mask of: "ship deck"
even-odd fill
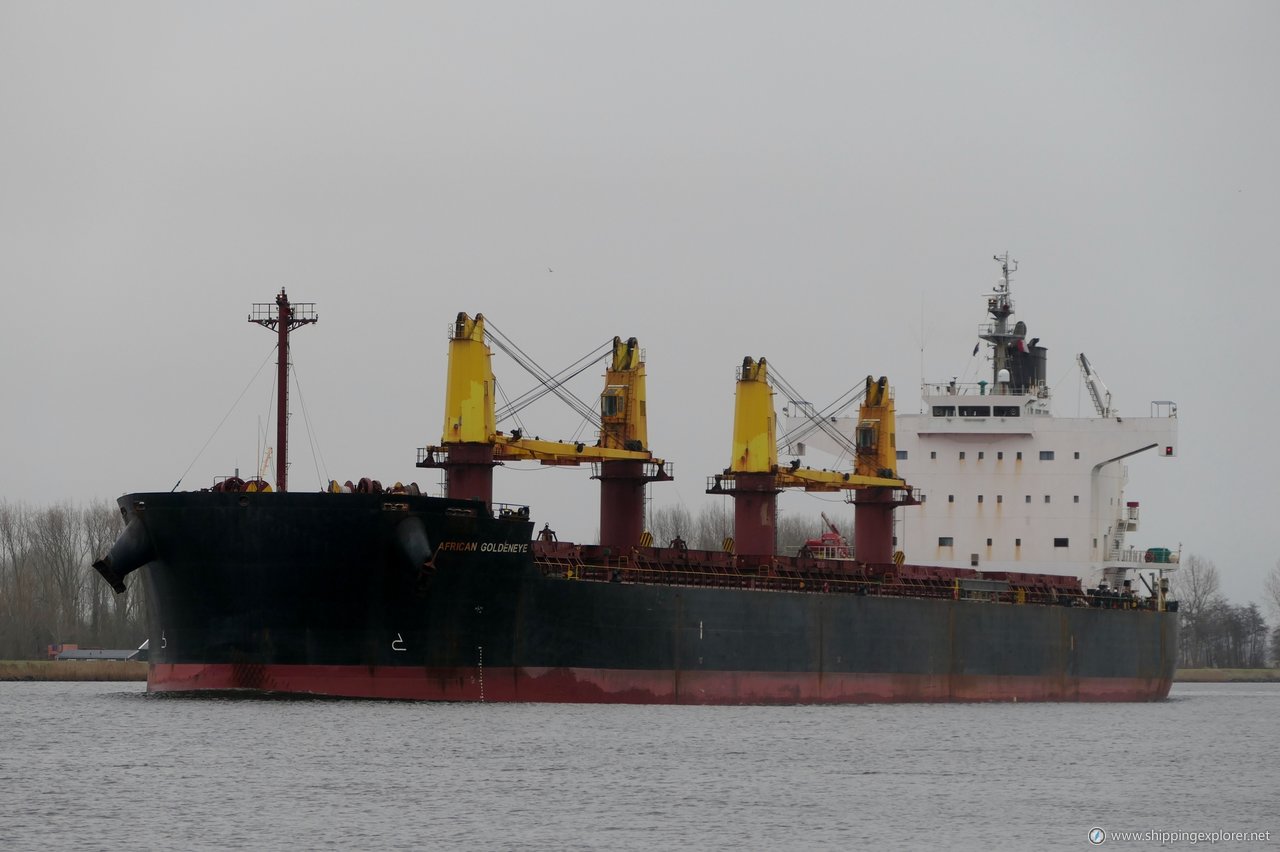
[[[1084,589],[1078,577],[902,564],[873,564],[850,559],[743,555],[678,547],[636,547],[621,553],[606,547],[560,542],[534,541],[532,550],[535,564],[542,576],[583,581],[739,589],[781,592],[864,595],[982,601],[998,603],[1159,610],[1160,601],[1117,590]]]

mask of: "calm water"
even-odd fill
[[[1086,833],[1095,825],[1111,830],[1272,831],[1273,841],[1245,848],[1280,847],[1280,685],[1178,685],[1167,702],[1148,705],[975,705],[751,708],[441,705],[380,702],[190,699],[146,695],[143,684],[0,683],[0,847],[7,849],[770,849],[1091,848]],[[1106,847],[1145,848],[1153,844],[1113,842]]]

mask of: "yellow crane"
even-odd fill
[[[492,466],[503,461],[533,460],[545,465],[577,465],[598,462],[601,485],[601,545],[624,547],[638,545],[643,523],[643,486],[649,482],[671,480],[668,464],[647,450],[647,412],[644,365],[637,340],[615,338],[599,407],[600,434],[596,443],[554,441],[525,437],[519,428],[508,434],[497,429],[492,351],[487,344],[484,315],[458,314],[450,341],[444,425],[441,444],[423,449],[417,466],[444,468],[448,496],[492,502]]]
[[[896,475],[895,424],[893,402],[887,378],[868,377],[855,434],[854,470],[847,472],[802,468],[798,459],[785,466],[778,465],[773,394],[766,360],[745,358],[739,373],[736,391],[732,457],[729,467],[709,480],[707,493],[732,495],[735,501],[735,546],[738,553],[773,555],[776,530],[776,494],[785,487],[817,492],[856,491],[855,549],[862,561],[888,561],[892,554],[892,511],[896,506],[916,503],[906,482]]]

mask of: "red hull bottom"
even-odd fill
[[[907,702],[1072,701],[1150,701],[1166,698],[1172,685],[1170,678],[1090,678],[897,674],[689,671],[639,671],[610,669],[484,668],[473,667],[432,669],[399,667],[227,664],[151,664],[147,689],[152,692],[243,691],[359,698],[443,701],[539,702],[722,705],[821,704]]]

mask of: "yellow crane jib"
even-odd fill
[[[876,487],[884,487],[898,489],[908,488],[904,480],[894,477],[869,476],[836,471],[820,470],[804,467],[784,468],[778,474],[778,486],[786,488],[800,488],[807,491],[824,491],[831,492]]]
[[[496,433],[496,424],[491,349],[484,343],[484,316],[478,313],[473,320],[465,313],[458,313],[449,346],[445,415],[442,444],[473,443],[490,443]]]
[[[628,461],[650,462],[657,466],[657,479],[670,479],[663,459],[655,459],[647,447],[647,423],[644,363],[638,341],[633,337],[624,341],[619,337],[614,337],[612,357],[606,370],[605,388],[600,397],[601,429],[599,440],[594,446],[582,442],[562,442],[523,437],[518,431],[508,436],[499,433],[494,437],[495,457],[504,460],[534,460],[546,465],[577,465],[587,462]]]
[[[505,461],[534,460],[546,465],[576,465],[585,462],[614,461],[639,461],[652,462],[660,466],[665,464],[664,460],[654,458],[651,452],[602,447],[581,442],[564,442],[525,438],[517,433],[510,435],[499,434],[494,437],[495,457]]]

